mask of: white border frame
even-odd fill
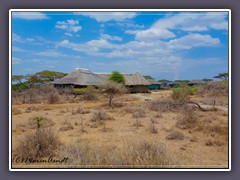
[[[231,171],[231,10],[229,9],[10,9],[9,12],[9,171]],[[167,169],[101,169],[99,168],[93,169],[43,169],[45,168],[39,169],[15,169],[17,168],[12,169],[11,164],[12,166],[12,141],[11,143],[12,135],[12,100],[11,87],[12,81],[11,83],[12,71],[12,33],[12,12],[36,12],[48,12],[71,12],[76,11],[89,12],[152,12],[161,12],[159,11],[166,12],[185,12],[183,11],[192,12],[206,12],[210,11],[215,12],[220,12],[227,11],[229,16],[228,23],[228,27],[229,27],[228,31],[229,35],[228,44],[229,51],[228,58],[229,82],[229,102],[228,109],[229,113],[228,117],[229,133],[228,155],[229,155],[228,159],[229,167],[228,169],[192,169],[194,168],[188,169],[181,169],[177,168]]]

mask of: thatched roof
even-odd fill
[[[130,75],[124,75],[125,81],[125,85],[131,86],[132,85],[150,85],[150,83],[142,76],[138,72]]]
[[[77,69],[75,70],[66,76],[60,79],[53,82],[53,84],[70,84],[86,86],[91,85],[99,85],[103,84],[103,80],[96,74],[95,74],[88,70],[81,69]]]
[[[150,85],[150,83],[142,76],[140,75],[142,74],[136,73],[132,74],[123,74],[124,76],[125,81],[125,85],[129,86],[136,85]],[[97,74],[103,81],[107,81],[111,75],[112,74]]]
[[[94,85],[96,86],[104,84],[109,78],[111,74],[96,74],[88,70],[81,69],[77,69],[75,70],[66,76],[60,79],[53,82],[53,84],[70,84],[86,86],[90,85]],[[150,83],[142,76],[138,73],[133,73],[135,74],[123,74],[125,79],[125,85],[129,86],[136,85],[150,85]]]

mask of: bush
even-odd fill
[[[41,158],[45,157],[54,156],[56,151],[59,147],[60,145],[60,141],[58,135],[50,128],[43,128],[45,129],[40,129],[32,133],[26,134],[24,138],[20,140],[18,145],[16,148],[16,155],[19,156],[29,158]]]
[[[181,86],[177,88],[173,88],[173,90],[172,99],[177,101],[184,102],[188,101],[190,97],[188,96],[192,95],[196,95],[198,93],[198,89],[196,87],[186,86],[181,87]]]
[[[91,119],[92,122],[96,122],[103,123],[104,120],[114,120],[114,118],[107,115],[105,111],[101,110],[97,110],[99,111],[94,112]]]
[[[27,123],[27,127],[31,129],[38,129],[42,127],[43,128],[48,127],[56,125],[55,124],[52,119],[47,118],[43,116],[34,116],[30,118],[29,118]]]
[[[184,138],[184,137],[183,133],[175,130],[171,131],[166,137],[167,140],[183,140]]]
[[[171,111],[179,110],[180,107],[178,102],[176,102],[170,99],[156,99],[158,100],[154,100],[150,102],[149,103],[149,108],[153,111],[158,111],[162,112]]]
[[[205,95],[210,97],[227,96],[228,94],[228,80],[224,80],[226,81],[214,82],[212,82],[205,85],[201,87],[199,91],[201,95]]]
[[[186,129],[195,127],[197,122],[197,118],[196,111],[195,112],[194,108],[190,107],[186,107],[181,110],[181,116],[179,116],[177,121],[176,126],[181,129]]]

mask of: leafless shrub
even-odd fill
[[[175,102],[174,100],[168,99],[159,99],[149,102],[149,106],[150,110],[155,111],[165,112],[168,111],[174,111],[179,110],[180,106],[179,103]]]
[[[142,118],[146,117],[146,111],[142,108],[138,108],[132,115],[133,118]]]
[[[48,102],[51,104],[55,104],[59,102],[59,98],[60,99],[58,94],[50,94],[48,98]]]
[[[74,129],[74,128],[70,122],[66,121],[60,128],[59,130],[62,131],[68,131]]]
[[[108,120],[114,120],[114,118],[109,116],[106,112],[102,110],[97,110],[99,111],[95,111],[92,116],[91,121],[94,122],[100,122],[98,123],[103,124],[103,121]]]
[[[221,146],[225,144],[221,141],[219,140],[216,140],[208,139],[205,143],[206,146]]]
[[[80,106],[75,110],[72,109],[72,115],[81,114],[86,114],[90,113],[90,110],[83,108],[85,107]]]
[[[184,138],[184,134],[183,133],[176,130],[174,130],[170,132],[166,137],[167,140],[183,140]]]
[[[200,88],[199,92],[202,96],[204,95],[210,97],[227,96],[228,94],[228,81],[226,80],[224,81],[216,82],[212,82],[205,85],[201,87],[201,90]]]
[[[209,133],[225,134],[228,134],[228,127],[224,126],[216,125],[212,125],[214,126],[209,126],[205,127],[205,131]]]
[[[60,144],[59,138],[57,134],[50,128],[43,128],[45,129],[40,129],[34,132],[26,134],[23,139],[20,140],[17,147],[16,146],[15,152],[17,156],[28,158],[40,158],[45,157],[54,156],[57,149],[59,148]]]
[[[155,118],[151,118],[150,121],[150,132],[153,133],[157,133],[158,131],[155,126],[156,122],[157,122]]]
[[[188,108],[184,108],[181,110],[181,114],[178,118],[176,123],[176,127],[180,128],[181,129],[187,129],[195,127],[197,122],[197,117],[195,109],[191,107],[186,107]]]

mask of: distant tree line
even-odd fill
[[[40,87],[45,85],[55,80],[63,77],[67,75],[67,73],[53,71],[43,70],[45,71],[41,71],[34,74],[22,75],[12,75],[12,86],[13,90],[17,90],[28,89],[34,87]]]

